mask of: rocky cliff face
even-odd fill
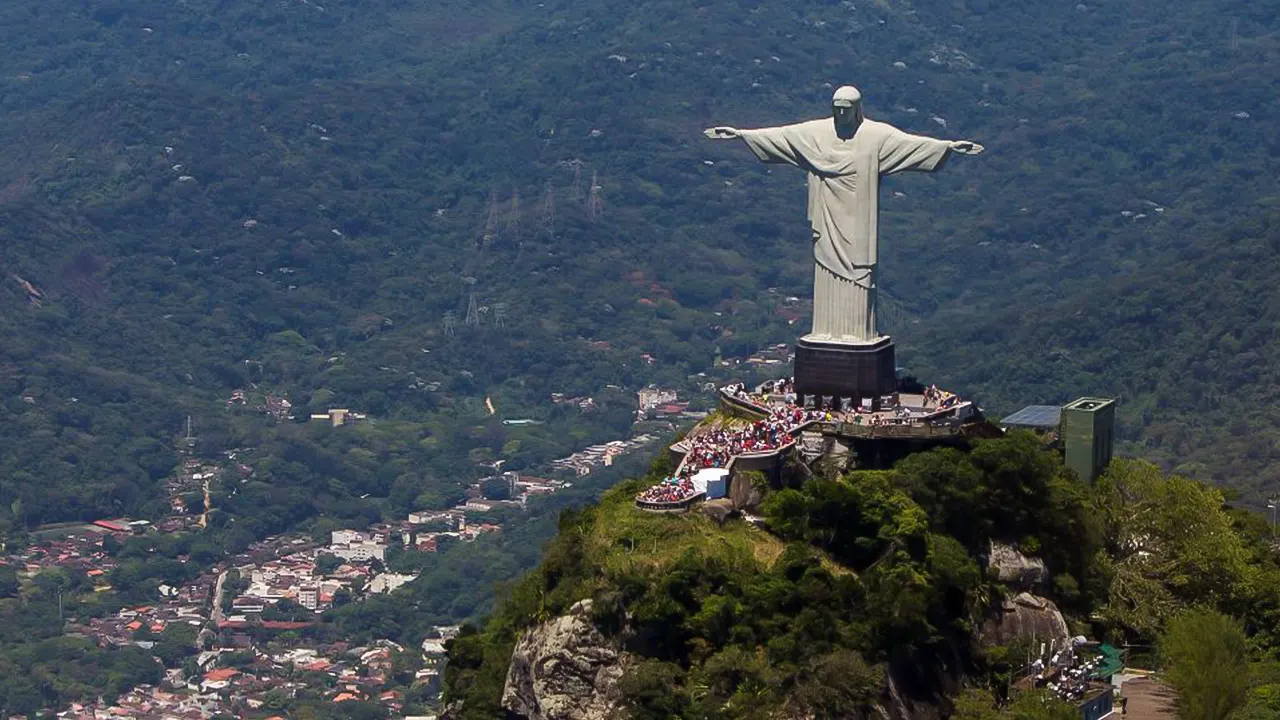
[[[515,715],[532,720],[603,720],[623,715],[617,681],[632,663],[632,658],[599,632],[590,620],[591,600],[584,600],[573,605],[567,614],[533,627],[520,638],[513,652],[504,687],[502,706]]]
[[[574,604],[568,613],[531,628],[518,641],[513,652],[504,687],[502,707],[516,717],[531,720],[605,720],[626,716],[617,681],[637,660],[619,647],[617,642],[603,636],[590,620],[592,600],[584,600]],[[931,698],[912,697],[901,689],[904,684],[918,684],[919,678],[907,680],[891,669],[880,700],[862,720],[939,720],[942,716],[938,700],[960,687],[959,660],[957,655],[953,668],[933,668],[930,685],[940,682]],[[778,720],[818,720],[807,715],[783,714]]]
[[[982,627],[980,640],[986,646],[1002,645],[1021,640],[1038,640],[1047,646],[1051,643],[1060,648],[1066,646],[1070,638],[1065,619],[1055,604],[1050,600],[1023,592],[1011,599],[1004,600]]]
[[[1026,556],[1019,552],[1014,547],[992,541],[987,559],[987,571],[989,577],[1016,590],[1037,591],[1044,589],[1048,585],[1049,574],[1043,560]]]

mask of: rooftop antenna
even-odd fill
[[[456,313],[452,310],[444,312],[443,319],[443,331],[446,336],[455,336],[456,318]]]
[[[588,219],[592,222],[597,222],[602,218],[603,210],[600,194],[601,187],[598,182],[598,175],[594,170],[593,172],[587,208]]]
[[[541,205],[540,222],[540,230],[549,238],[554,238],[555,214],[555,190],[552,183],[548,181],[545,186],[543,198]]]

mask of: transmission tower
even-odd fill
[[[443,328],[445,336],[452,336],[455,334],[456,320],[456,314],[454,311],[450,310],[444,313],[443,320]]]
[[[492,304],[492,317],[494,325],[501,330],[505,330],[506,326],[505,322],[508,308],[507,304],[503,302]]]
[[[469,295],[468,307],[464,323],[468,326],[480,326],[480,315],[476,295],[473,291]]]
[[[587,203],[587,214],[588,218],[592,223],[597,222],[602,218],[603,210],[602,201],[600,195],[601,186],[598,183],[598,177],[597,172],[593,171],[589,197]]]
[[[1239,24],[1239,17],[1232,17],[1230,20],[1230,24],[1229,47],[1232,52],[1238,50],[1239,44],[1238,30]]]
[[[552,183],[548,181],[545,186],[540,215],[540,230],[549,238],[554,237],[555,215],[555,190]]]
[[[194,434],[192,417],[189,414],[186,419],[185,438],[185,443],[188,450],[194,449],[197,439]]]
[[[518,190],[514,190],[512,196],[504,230],[504,235],[510,239],[519,240],[520,236],[520,196]]]
[[[500,214],[496,190],[492,190],[489,196],[487,216],[481,243],[482,249],[487,249],[496,237],[498,232],[499,220]]]
[[[575,159],[568,163],[573,172],[573,179],[570,190],[570,196],[573,201],[578,202],[582,202],[584,197],[581,174],[583,164],[581,160]]]

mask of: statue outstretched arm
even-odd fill
[[[768,163],[787,164],[808,169],[812,163],[812,157],[816,155],[805,123],[784,126],[748,129],[742,129],[726,126],[719,126],[706,129],[703,133],[712,139],[742,139],[759,160]]]
[[[741,132],[735,128],[727,126],[718,126],[704,130],[704,134],[708,137],[714,139],[735,139],[741,137]]]
[[[935,139],[925,136],[915,135],[893,128],[882,142],[879,153],[880,171],[883,175],[909,171],[922,171],[929,172],[941,169],[952,152],[969,155],[975,155],[983,151],[983,147],[971,141],[963,140],[956,141]]]
[[[955,152],[962,154],[973,155],[981,154],[985,149],[982,145],[972,141],[966,140],[950,141],[950,149]]]

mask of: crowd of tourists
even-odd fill
[[[938,409],[945,409],[953,406],[959,402],[959,397],[954,393],[940,389],[935,385],[931,385],[923,392],[923,405],[926,409],[932,404]]]
[[[801,426],[816,420],[830,421],[838,417],[859,424],[879,425],[920,423],[919,416],[897,402],[895,395],[890,413],[872,413],[855,410],[847,413],[834,413],[828,410],[807,409],[797,405],[793,378],[783,378],[765,383],[754,393],[742,382],[722,388],[727,395],[767,413],[767,417],[744,427],[721,427],[703,432],[684,441],[688,448],[684,461],[675,475],[637,495],[637,502],[678,504],[697,496],[702,491],[691,482],[692,476],[702,468],[725,468],[738,455],[776,452],[793,441],[793,433]],[[931,408],[932,413],[958,404],[958,396],[932,385],[924,390],[924,408]]]
[[[636,500],[642,503],[677,504],[696,496],[699,492],[688,477],[677,477],[673,476],[665,479],[657,485],[651,487],[638,494]]]
[[[808,410],[789,404],[771,406],[767,417],[743,427],[730,428],[720,427],[686,439],[689,449],[676,475],[644,491],[637,496],[637,501],[645,503],[681,503],[702,492],[689,479],[700,469],[726,467],[736,455],[776,452],[793,441],[792,433],[801,426],[815,420],[831,420],[829,411]]]

